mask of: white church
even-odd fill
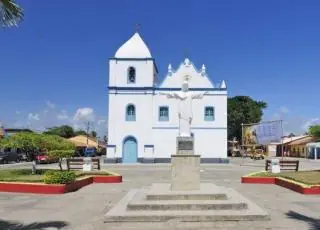
[[[194,139],[194,153],[201,155],[201,163],[228,163],[227,154],[227,89],[224,81],[212,83],[207,74],[205,64],[198,70],[187,57],[175,70],[170,63],[163,83],[158,82],[158,72],[156,63],[149,49],[139,34],[135,33],[132,37],[123,44],[109,61],[109,74],[108,95],[109,99],[108,110],[108,130],[107,163],[169,163],[171,155],[176,153],[176,138],[178,134],[179,123],[178,112],[178,101],[159,94],[161,92],[169,92],[180,91],[183,81],[188,80],[190,92],[206,92],[202,99],[192,101],[192,117],[191,132]]]

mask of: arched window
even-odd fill
[[[136,115],[135,106],[131,104],[127,106],[126,111],[126,121],[135,121],[136,119]]]
[[[128,74],[127,72],[128,76],[128,83],[133,84],[131,83],[135,83],[136,77],[136,71],[134,67],[129,67],[128,70]]]

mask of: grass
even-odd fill
[[[281,177],[292,180],[309,185],[320,185],[320,170],[314,170],[310,171],[306,171],[290,172],[283,172],[276,174],[274,174],[270,172],[261,172],[250,176],[255,177]]]
[[[39,183],[43,182],[43,177],[45,172],[50,170],[59,171],[61,170],[47,169],[38,169],[36,170],[36,174],[32,174],[32,170],[30,169],[6,169],[4,170],[0,170],[0,181],[7,182],[31,182],[35,183],[38,182]],[[104,171],[97,171],[85,172],[76,170],[74,171],[77,177],[79,177],[89,175],[110,175],[108,172]]]

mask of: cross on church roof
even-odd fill
[[[185,48],[184,53],[185,58],[188,58],[188,50],[186,49]]]
[[[135,31],[138,32],[139,32],[139,31],[141,28],[141,24],[137,23],[135,25]]]

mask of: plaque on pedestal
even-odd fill
[[[177,137],[177,142],[176,146],[177,146],[176,154],[191,155],[195,154],[194,153],[194,138],[192,137]]]

